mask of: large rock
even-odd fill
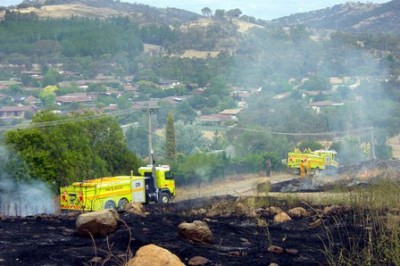
[[[192,223],[182,222],[178,227],[178,234],[183,237],[187,239],[195,242],[206,243],[211,243],[213,235],[206,222],[196,220]]]
[[[280,213],[284,211],[281,208],[273,206],[269,207],[268,207],[265,209],[266,213],[266,214],[271,215],[275,215]]]
[[[288,214],[293,218],[300,218],[307,217],[309,215],[307,211],[304,208],[300,207],[295,207],[297,208],[293,208],[289,210],[288,209]]]
[[[94,212],[84,213],[78,216],[76,223],[77,230],[80,235],[90,235],[95,236],[100,235],[105,236],[113,232],[117,229],[119,218],[118,213],[113,209],[103,210]]]
[[[184,266],[180,259],[169,251],[153,244],[151,244],[142,247],[138,250],[133,258],[129,262],[124,265],[126,266]]]
[[[283,212],[276,214],[274,217],[274,223],[284,223],[291,220],[290,216],[284,212]]]
[[[130,202],[125,205],[124,210],[129,213],[143,217],[146,217],[145,209],[143,205],[143,204],[136,202]]]

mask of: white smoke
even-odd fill
[[[35,180],[33,181],[18,182],[11,176],[5,175],[4,166],[8,160],[8,151],[4,147],[0,147],[0,155],[1,159],[0,170],[3,173],[0,177],[0,215],[13,216],[27,216],[41,214],[53,214],[56,210],[56,204],[54,200],[54,194],[49,185],[43,182]]]

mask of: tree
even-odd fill
[[[181,121],[179,121],[175,123],[176,135],[176,148],[177,152],[185,154],[190,154],[196,147],[201,149],[201,148],[205,147],[206,143],[206,139],[203,136],[201,131],[199,127],[195,126],[196,125],[185,124]]]
[[[139,126],[133,126],[128,129],[126,133],[127,144],[128,144],[129,149],[143,158],[147,156],[148,154],[148,134],[147,130],[145,126],[139,124]]]
[[[209,7],[204,7],[201,11],[204,16],[208,17],[212,15],[212,11],[211,10]]]
[[[167,117],[165,139],[165,158],[169,161],[174,161],[176,154],[176,148],[175,131],[174,120],[173,116],[170,112]]]
[[[19,170],[13,168],[13,172],[25,171],[33,178],[51,183],[55,182],[58,186],[69,184],[75,181],[110,175],[128,174],[139,166],[140,162],[133,153],[128,150],[125,141],[122,131],[114,118],[103,116],[94,116],[89,113],[72,117],[60,116],[50,112],[36,113],[32,120],[34,124],[31,128],[7,131],[5,138],[5,145],[22,160]]]
[[[43,78],[43,86],[54,85],[55,85],[61,80],[61,76],[57,70],[53,69],[49,69],[46,73]]]
[[[214,13],[214,17],[219,20],[220,20],[224,19],[225,15],[225,10],[221,9],[216,9]]]
[[[43,103],[45,107],[50,108],[55,105],[56,101],[56,97],[55,92],[59,89],[55,86],[47,86],[40,92],[39,97],[39,98]]]
[[[232,9],[226,12],[226,15],[231,18],[239,18],[242,13],[242,11],[238,8],[234,8],[236,9]]]

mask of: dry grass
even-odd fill
[[[54,18],[70,18],[71,16],[94,17],[106,18],[108,17],[129,15],[125,12],[120,12],[113,9],[105,8],[101,8],[91,7],[86,5],[76,4],[66,4],[64,5],[47,5],[40,8],[40,9],[32,7],[24,8],[19,10],[19,12],[24,13],[29,13],[34,12],[40,17],[45,18],[49,17]]]
[[[245,174],[241,175],[235,175],[227,177],[224,179],[198,185],[194,185],[179,187],[177,187],[177,196],[175,200],[176,201],[198,198],[199,197],[224,196],[224,195],[243,196],[256,196],[260,193],[257,190],[257,185],[266,181],[275,182],[281,180],[287,180],[293,178],[292,176],[285,174],[275,174],[268,178],[262,174]]]

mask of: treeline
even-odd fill
[[[109,54],[114,55],[121,52],[126,52],[131,58],[139,55],[143,50],[143,42],[140,31],[138,26],[123,18],[116,18],[107,20],[79,18],[63,19],[51,19],[41,20],[33,18],[27,19],[21,19],[17,14],[15,18],[10,15],[0,24],[0,53],[7,54],[22,54],[32,56],[40,56],[52,54],[60,54],[66,57],[99,57],[105,54]]]

